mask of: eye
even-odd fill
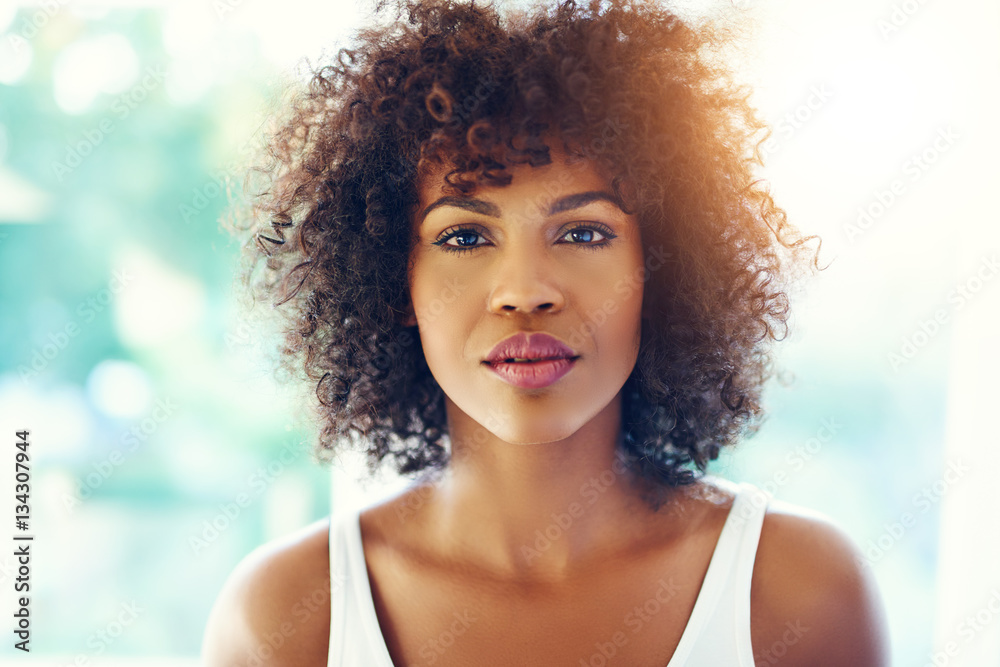
[[[480,246],[473,241],[472,243],[465,242],[461,242],[457,245],[448,244],[447,242],[454,238],[467,240],[470,237],[482,236],[479,232],[473,228],[463,227],[451,231],[446,233],[432,244],[438,246],[444,250],[452,252],[462,252],[473,249]]]
[[[587,223],[572,228],[566,231],[561,238],[565,238],[570,235],[577,240],[584,241],[583,243],[572,243],[572,245],[579,245],[586,248],[595,250],[607,246],[616,236],[611,230],[604,225],[597,223]],[[588,243],[585,241],[593,241],[595,233],[604,238],[599,243]]]
[[[568,245],[575,245],[594,250],[607,246],[611,239],[618,237],[606,226],[599,223],[586,223],[574,227],[565,231],[560,238],[565,239],[568,235],[577,242],[569,242]],[[445,233],[442,237],[432,243],[449,252],[463,252],[476,249],[484,245],[475,242],[475,237],[483,237],[479,231],[470,227],[461,227]],[[593,243],[595,234],[603,238],[599,242]],[[452,239],[458,239],[456,244],[448,243]]]

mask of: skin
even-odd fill
[[[692,610],[734,496],[734,485],[711,477],[670,493],[661,511],[653,513],[640,499],[626,471],[609,476],[621,427],[621,389],[637,358],[643,299],[642,282],[627,279],[644,266],[643,244],[637,221],[606,200],[548,216],[549,205],[567,195],[609,190],[607,177],[589,162],[573,163],[554,149],[552,165],[513,167],[510,186],[478,188],[473,197],[496,206],[497,218],[452,206],[436,206],[425,218],[420,214],[444,194],[441,169],[419,182],[419,205],[412,218],[416,239],[408,272],[412,307],[405,323],[417,325],[429,368],[444,390],[453,450],[452,463],[442,476],[366,509],[360,517],[364,550],[380,627],[395,665],[580,665],[619,629],[629,638],[608,664],[665,667],[676,648]],[[872,576],[851,540],[826,517],[773,500],[763,523],[751,584],[751,636],[757,664],[805,665],[881,666],[889,664],[885,615]],[[330,590],[327,519],[251,553],[230,576],[208,621],[203,652],[206,665],[239,665],[253,655],[264,665],[326,665],[329,636],[329,600],[303,615],[302,602]],[[545,331],[570,344],[580,358],[572,370],[547,388],[527,390],[506,384],[480,363],[495,343],[517,331]],[[616,236],[595,252],[579,246],[603,241],[597,233],[568,234],[570,228],[598,222]],[[480,246],[468,252],[451,253],[434,244],[460,224],[476,230],[445,242]],[[629,612],[659,592],[660,610],[624,624]],[[572,523],[546,544],[537,535],[570,512]],[[615,311],[598,327],[584,327],[611,299]],[[451,632],[455,641],[443,650],[433,640]],[[456,614],[472,621],[455,637]]]
[[[435,207],[424,218],[423,211],[446,194],[440,169],[420,187],[420,211],[414,218],[418,240],[411,254],[410,279],[411,306],[429,368],[444,391],[454,460],[424,511],[432,532],[429,541],[449,545],[449,557],[473,561],[496,576],[555,582],[572,578],[588,565],[622,551],[629,552],[646,531],[649,516],[628,484],[593,482],[612,469],[621,420],[621,389],[636,363],[639,348],[643,290],[643,246],[638,220],[603,198],[550,216],[552,204],[575,194],[610,191],[606,180],[589,161],[566,162],[563,154],[555,151],[551,165],[516,168],[511,185],[479,188],[474,198],[495,205],[499,218],[448,205]],[[567,343],[580,357],[568,373],[544,389],[525,389],[504,382],[482,362],[494,345],[517,331],[544,331]],[[568,535],[526,562],[522,546],[534,543],[535,533],[575,503],[583,505],[598,492],[602,500],[576,519]],[[474,244],[476,248],[455,253],[433,243],[443,240],[449,245]],[[447,238],[459,226],[476,230]],[[451,300],[440,313],[441,296],[451,293]],[[601,314],[607,314],[600,326],[590,324]],[[595,223],[612,232],[606,235],[596,230]],[[580,492],[588,484],[594,492]]]

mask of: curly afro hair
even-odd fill
[[[419,179],[433,166],[451,165],[445,180],[455,192],[468,194],[479,184],[505,185],[511,180],[507,165],[550,163],[545,137],[559,137],[567,154],[585,156],[614,176],[611,186],[638,218],[647,255],[657,246],[668,259],[645,279],[649,318],[643,321],[638,360],[623,389],[621,452],[637,479],[659,490],[695,482],[724,448],[760,429],[762,387],[774,374],[770,343],[787,336],[788,290],[794,276],[817,262],[802,262],[806,241],[791,225],[754,172],[768,131],[715,50],[728,41],[727,30],[707,21],[685,21],[653,0],[568,1],[504,14],[491,5],[449,0],[398,0],[396,18],[361,29],[333,61],[316,68],[268,140],[264,187],[254,197],[253,233],[246,243],[244,283],[285,314],[281,365],[316,386],[317,454],[323,459],[357,441],[373,475],[390,455],[399,474],[441,471],[450,459],[444,394],[427,367],[416,329],[403,324],[409,303],[407,271]]]

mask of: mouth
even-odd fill
[[[513,358],[499,359],[494,361],[484,360],[482,363],[493,366],[497,366],[503,364],[518,364],[522,365],[537,364],[541,362],[565,360],[574,361],[580,358],[580,354],[573,356],[544,357],[540,358]]]
[[[531,332],[519,331],[497,343],[483,361],[496,377],[510,385],[525,389],[537,389],[549,386],[571,371],[579,357],[571,347],[555,336],[541,331]]]
[[[580,355],[569,357],[544,358],[532,359],[508,358],[492,362],[488,361],[483,361],[499,379],[510,385],[524,389],[540,389],[551,385],[568,373],[574,366]]]

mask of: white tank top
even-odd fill
[[[744,481],[740,485],[715,548],[693,610],[675,652],[665,667],[754,667],[750,629],[750,592],[752,571],[763,520],[771,495]],[[394,667],[378,623],[362,546],[359,516],[365,507],[355,507],[332,515],[330,529],[331,620],[328,667]]]

